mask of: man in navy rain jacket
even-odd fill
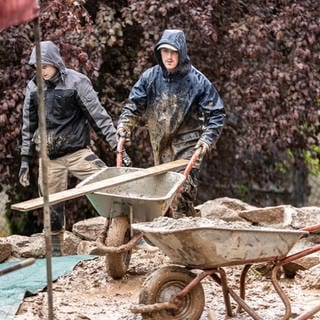
[[[189,175],[183,189],[173,203],[174,217],[180,217],[185,215],[190,216],[196,215],[193,206],[196,197],[198,182],[199,172],[204,155],[215,145],[221,133],[225,120],[225,114],[223,102],[213,85],[204,75],[191,64],[187,52],[186,40],[183,31],[175,29],[171,30],[165,30],[159,42],[155,45],[154,52],[158,64],[146,70],[133,87],[130,93],[129,98],[123,109],[118,122],[117,135],[129,139],[132,131],[140,116],[145,115],[149,132],[155,165],[179,159],[190,159],[197,148],[202,148],[199,160]]]

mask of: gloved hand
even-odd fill
[[[121,124],[119,124],[119,125],[116,132],[118,139],[121,138],[125,138],[125,144],[130,144],[130,130],[128,128]]]
[[[200,155],[202,157],[208,152],[210,148],[209,144],[204,141],[200,139],[199,139],[195,147],[195,149],[201,148]]]
[[[124,167],[130,167],[132,166],[132,162],[130,158],[125,149],[123,149],[122,156],[122,162]]]
[[[19,173],[19,180],[20,184],[24,187],[26,187],[30,185],[30,181],[29,166],[29,161],[22,159],[20,168]]]

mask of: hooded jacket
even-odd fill
[[[66,68],[59,51],[58,47],[51,41],[43,41],[41,44],[41,58],[42,64],[47,64],[55,66],[58,70],[58,74],[48,81],[44,81],[44,89],[47,135],[47,141],[48,155],[50,159],[54,159],[76,151],[90,145],[90,129],[89,124],[102,139],[108,143],[114,151],[117,145],[115,129],[111,118],[106,111],[101,105],[97,95],[93,88],[90,80],[84,75],[71,69]],[[32,156],[34,148],[34,143],[39,140],[38,125],[38,112],[37,85],[34,78],[28,84],[26,90],[23,108],[23,118],[22,137],[21,156]],[[36,61],[35,49],[33,49],[30,57],[29,64],[35,65]]]
[[[178,159],[189,159],[193,154],[196,143],[200,139],[211,146],[215,144],[221,133],[224,124],[225,116],[223,103],[218,93],[211,83],[201,72],[191,65],[187,52],[186,40],[182,30],[165,30],[161,38],[154,48],[154,53],[158,64],[146,70],[132,88],[119,120],[119,124],[131,129],[135,126],[139,117],[145,114],[148,127],[154,158],[155,165]],[[169,73],[163,64],[159,47],[163,44],[169,44],[177,48],[179,55],[179,63],[175,72]]]

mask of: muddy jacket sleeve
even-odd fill
[[[37,107],[33,102],[31,98],[31,92],[37,89],[33,81],[30,81],[27,86],[25,96],[23,107],[23,116],[22,135],[21,156],[27,156],[32,157],[34,150],[34,144],[32,140],[34,133],[38,127],[38,118]]]
[[[199,100],[199,105],[203,112],[205,119],[205,127],[203,132],[200,139],[211,145],[215,145],[218,139],[221,134],[225,121],[225,113],[223,101],[217,91],[208,79],[204,78],[203,80],[204,82],[202,86],[203,92]]]
[[[148,86],[149,80],[151,76],[151,68],[143,73],[139,79],[132,88],[127,101],[124,106],[121,114],[118,122],[130,129],[135,126],[139,117],[144,114],[147,104]]]
[[[108,143],[113,150],[115,150],[117,146],[116,131],[112,120],[110,116],[107,112],[102,106],[100,102],[97,94],[93,88],[91,82],[88,77],[83,76],[81,80],[78,84],[77,92],[78,96],[81,101],[80,104],[84,107],[84,111],[91,126],[94,129],[98,136]]]

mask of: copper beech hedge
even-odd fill
[[[319,11],[317,1],[306,0],[260,1],[177,0],[163,1],[149,0],[129,1],[42,0],[41,5],[41,24],[42,38],[55,41],[60,47],[67,65],[87,74],[91,78],[103,104],[116,122],[122,106],[133,84],[144,69],[154,64],[153,47],[164,28],[181,28],[186,32],[191,62],[212,80],[223,97],[228,117],[225,129],[215,151],[210,154],[205,170],[201,178],[200,201],[221,196],[237,197],[255,204],[275,204],[283,202],[304,204],[308,191],[306,180],[310,163],[317,168],[319,155],[320,46],[318,39],[320,35]],[[35,182],[30,188],[23,189],[18,185],[19,151],[24,90],[28,79],[35,73],[27,64],[30,51],[34,43],[33,26],[32,22],[8,28],[0,33],[0,183],[7,188],[11,203],[37,196],[37,163],[35,158],[32,175]],[[147,132],[143,120],[135,132],[132,146],[128,150],[137,166],[149,166],[152,161]],[[28,221],[21,222],[21,215],[11,211],[8,203],[8,215],[17,229],[41,228],[41,215],[35,213],[27,215]],[[94,214],[84,198],[78,203],[68,202],[68,225],[81,218]],[[114,156],[108,148],[93,135],[96,151],[110,165],[114,165]]]

